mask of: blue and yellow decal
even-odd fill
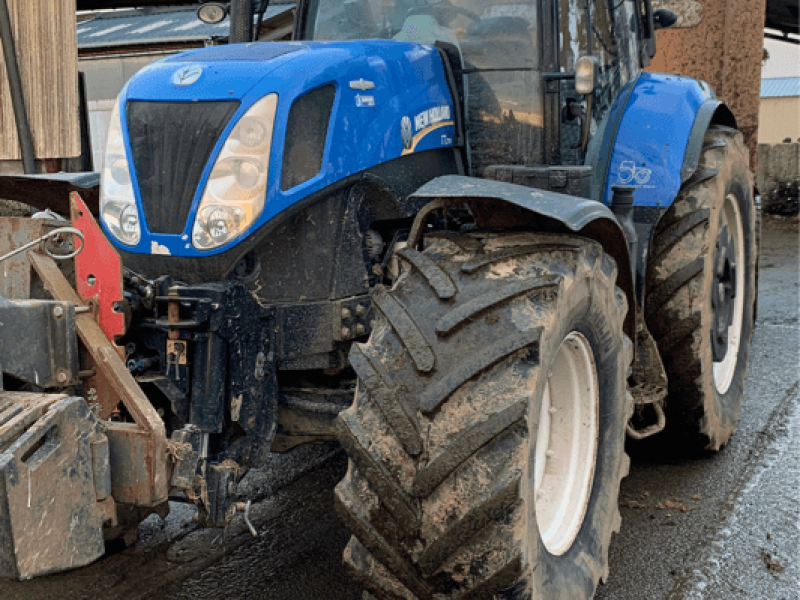
[[[427,109],[417,114],[412,118],[404,117],[401,123],[401,128],[404,145],[403,156],[419,151],[452,146],[455,133],[455,126],[452,116],[453,111],[451,105],[445,104]]]

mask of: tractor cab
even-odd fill
[[[638,53],[641,39],[648,37],[649,2],[577,2],[573,0],[484,1],[472,0],[433,1],[417,0],[308,0],[302,4],[295,34],[298,39],[322,41],[366,39],[389,39],[435,46],[446,52],[462,110],[465,136],[464,146],[471,175],[484,176],[487,167],[494,165],[575,165],[592,164],[599,159],[594,139],[601,138],[612,106],[620,91],[635,78],[649,58],[647,52]]]

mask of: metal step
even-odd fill
[[[83,399],[64,395],[0,391],[0,577],[22,580],[87,565],[104,553],[103,524],[116,520],[114,502],[110,495],[111,483],[109,465],[108,440],[98,427],[98,422]]]

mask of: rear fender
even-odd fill
[[[436,178],[425,185],[412,195],[413,199],[428,202],[419,215],[409,238],[413,240],[418,229],[423,223],[425,215],[438,206],[461,204],[469,204],[479,227],[523,229],[553,233],[572,233],[598,242],[616,262],[619,270],[617,284],[625,293],[629,308],[625,323],[625,333],[634,340],[636,303],[628,245],[624,234],[614,214],[605,205],[592,200],[501,182],[453,175]]]
[[[599,156],[610,156],[607,166],[596,165],[602,177],[602,202],[608,206],[612,197],[612,185],[634,185],[634,207],[669,208],[681,187],[697,170],[705,133],[712,122],[735,127],[735,120],[729,108],[716,98],[713,91],[706,83],[680,76],[650,73],[642,73],[636,82],[623,110],[618,127],[603,139]]]
[[[715,97],[713,90],[704,82],[680,76],[642,72],[622,101],[622,108],[613,111],[597,148],[591,149],[587,158],[597,173],[591,196],[610,206],[614,185],[634,186],[634,203],[633,218],[638,240],[638,255],[634,259],[636,290],[639,303],[643,306],[648,253],[657,224],[674,201],[682,187],[697,171],[706,132],[713,123],[736,128],[736,121],[730,109]]]

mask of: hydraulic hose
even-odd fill
[[[258,17],[256,25],[252,35],[252,41],[254,42],[258,41],[258,39],[263,21],[264,15],[268,8],[271,0],[259,0],[259,6]]]

